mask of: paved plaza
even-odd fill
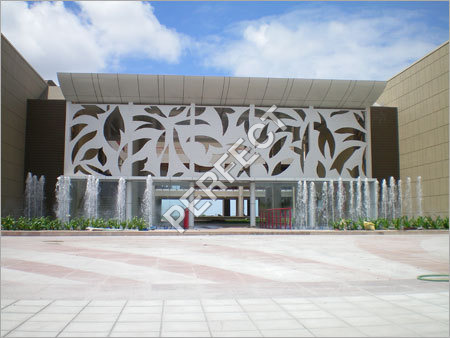
[[[1,307],[1,335],[8,337],[46,336],[51,337],[127,337],[189,336],[200,337],[345,336],[447,337],[449,333],[449,284],[416,280],[419,274],[449,274],[449,234],[384,235],[308,235],[261,235],[110,237],[77,236],[39,237],[1,237]]]

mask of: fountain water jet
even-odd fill
[[[338,183],[338,202],[337,200],[338,206],[338,215],[339,219],[345,218],[344,217],[344,200],[345,198],[344,193],[344,189],[342,179],[343,178],[339,178]]]
[[[329,227],[329,217],[328,194],[328,184],[327,182],[323,182],[322,189],[321,202],[322,200],[322,216],[325,222],[325,226]]]
[[[375,206],[374,211],[375,213],[374,218],[378,218],[379,212],[379,202],[380,190],[379,181],[377,180],[375,180],[374,195],[374,200]]]
[[[397,212],[396,204],[397,200],[396,185],[394,177],[391,176],[389,181],[389,185],[388,192],[389,190],[388,202],[388,206],[390,218],[396,218]]]
[[[361,218],[362,216],[362,196],[361,177],[358,177],[356,187],[356,214],[357,218]]]
[[[385,179],[382,180],[381,197],[381,214],[383,218],[388,218],[388,192],[387,183]]]
[[[151,226],[153,222],[153,183],[152,176],[148,175],[146,179],[146,188],[144,192],[143,201],[141,208],[141,210],[143,217],[146,221],[149,226]]]
[[[335,208],[334,201],[335,203],[334,196],[334,182],[335,181],[331,180],[328,192],[329,194],[329,199],[330,209],[331,221],[334,222],[335,220]]]
[[[417,179],[416,186],[417,204],[417,215],[419,216],[423,216],[422,205],[422,189],[421,180],[421,176],[418,176]]]
[[[45,177],[41,176],[39,180],[37,176],[28,173],[25,184],[25,208],[24,213],[27,218],[40,217],[44,216],[44,209]]]
[[[365,219],[369,219],[370,217],[370,190],[368,178],[366,177],[364,180],[364,215]]]
[[[55,190],[56,200],[56,206],[55,211],[56,217],[60,220],[65,223],[69,221],[70,217],[70,204],[71,200],[70,191],[71,181],[70,177],[62,176],[58,176]]]
[[[303,197],[302,201],[304,213],[303,211],[302,215],[302,227],[307,228],[308,226],[308,188],[307,181],[304,180],[303,183],[303,192],[302,197]]]
[[[314,182],[310,182],[310,188],[309,207],[309,227],[316,228],[316,218],[315,220],[316,212],[316,199],[315,184]]]
[[[125,219],[125,212],[126,192],[126,182],[124,178],[120,176],[118,183],[118,187],[116,203],[116,216],[119,221],[119,222],[123,222]]]
[[[84,217],[92,219],[93,218],[97,218],[98,207],[97,209],[99,186],[99,179],[91,175],[87,176],[86,189],[84,197],[85,201],[84,202]]]
[[[412,217],[412,210],[411,183],[411,178],[409,177],[407,177],[406,182],[404,198],[405,213],[407,217]]]
[[[403,216],[402,215],[403,202],[402,185],[402,181],[400,178],[397,183],[397,204],[398,210],[397,208],[398,216],[399,217]]]

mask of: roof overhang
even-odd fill
[[[118,103],[186,105],[193,103],[200,105],[245,106],[252,104],[258,106],[303,107],[313,106],[319,108],[365,108],[371,106],[380,96],[386,85],[386,81],[339,80],[283,78],[238,77],[204,76],[153,75],[133,74],[79,73],[58,73],[58,78],[63,94],[67,101],[71,101],[75,103]]]

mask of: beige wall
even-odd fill
[[[38,98],[47,89],[47,84],[15,49],[2,34],[1,43],[1,212],[2,216],[10,214],[18,215],[23,207],[24,177],[24,162],[26,118],[27,99]]]
[[[423,206],[424,215],[448,215],[449,209],[449,73],[449,46],[447,42],[441,46],[389,80],[385,90],[377,101],[380,105],[398,107],[399,129],[400,175],[403,180],[409,176],[412,181],[412,196],[416,197],[415,183],[417,176],[422,176]],[[413,198],[413,205],[417,202]]]

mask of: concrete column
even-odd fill
[[[193,229],[194,227],[194,217],[195,217],[194,213],[190,212],[189,213],[189,229]],[[189,202],[193,202],[193,201],[195,197],[195,193],[194,193],[189,196]],[[190,184],[190,188],[192,187],[193,189],[194,185],[194,182],[191,182]]]
[[[230,216],[231,202],[229,198],[224,198],[223,203],[223,216]]]
[[[255,193],[255,184],[256,183],[252,182],[250,184],[250,225],[251,227],[255,227],[256,225],[256,211],[255,202],[256,198]]]
[[[238,215],[239,217],[243,217],[244,205],[243,190],[243,186],[239,186],[239,188],[238,193],[239,191],[238,199],[238,203],[237,207],[238,211]]]

